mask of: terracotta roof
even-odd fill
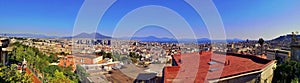
[[[98,61],[98,64],[101,64],[107,62],[109,60],[102,60]]]
[[[204,53],[187,53],[189,54],[173,55],[174,59],[178,65],[179,66],[175,66],[165,67],[164,70],[164,82],[167,83],[171,83],[176,81],[179,82],[185,82],[187,81],[201,83],[203,82],[207,79],[211,79],[222,78],[237,75],[244,73],[250,72],[263,69],[264,68],[272,62],[271,60],[267,60],[253,55],[229,54],[231,53],[226,54]],[[208,63],[210,62],[211,64]],[[175,80],[173,79],[176,78]]]
[[[66,58],[74,58],[74,56],[72,55],[67,55]]]
[[[31,74],[32,82],[33,83],[42,83],[35,74],[31,72],[28,68],[24,69],[26,70],[26,73]]]

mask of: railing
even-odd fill
[[[29,69],[30,72],[34,73],[35,77],[37,77],[41,83],[42,82],[44,82],[42,80],[44,79],[39,77],[38,76],[38,72],[34,71],[34,69],[30,68],[32,67],[27,66],[26,65],[27,69]]]

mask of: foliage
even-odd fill
[[[121,59],[121,57],[119,57],[123,55],[118,55],[114,54],[115,55],[112,55],[113,60],[116,61],[120,61]]]
[[[77,73],[80,80],[82,80],[86,78],[86,77],[90,75],[86,72],[86,71],[82,66],[78,64],[77,66],[76,64],[77,67],[75,72]]]
[[[299,83],[299,78],[295,78],[290,82],[293,83]]]
[[[263,38],[260,38],[258,41],[258,42],[262,47],[264,43],[264,42]]]
[[[274,82],[283,83],[283,82],[285,83],[289,83],[293,82],[300,81],[299,79],[300,75],[300,63],[295,61],[286,61],[288,62],[284,62],[283,64],[278,65],[275,71],[274,72]]]
[[[74,81],[72,81],[63,74],[63,72],[59,72],[59,70],[55,70],[54,75],[54,76],[49,78],[49,82],[52,83],[74,83]]]
[[[55,77],[55,74],[54,74],[56,71],[63,72],[63,75],[71,80],[75,81],[76,82],[79,80],[76,74],[72,72],[70,71],[72,71],[72,67],[70,66],[66,68],[64,68],[54,65],[50,65],[45,67],[44,67],[42,72],[45,73],[47,78],[51,78]]]
[[[70,67],[66,68],[62,68],[55,65],[48,65],[53,62],[57,62],[58,58],[54,53],[50,53],[50,55],[48,56],[45,54],[41,52],[36,48],[27,46],[22,44],[18,42],[17,42],[13,44],[14,46],[14,50],[10,57],[9,58],[12,63],[19,63],[26,59],[28,67],[32,68],[33,69],[39,73],[45,74],[44,75],[47,79],[50,78],[55,78],[55,73],[57,73],[56,70],[63,73],[62,75],[69,79],[70,80],[74,80],[69,82],[78,82],[78,78],[76,74],[72,72],[72,68]]]
[[[108,58],[113,58],[113,57],[112,53],[106,53],[106,52],[102,50],[99,52],[94,53],[97,55],[103,56],[103,59]]]
[[[17,65],[15,64],[13,64],[9,67],[1,65],[0,70],[0,77],[2,78],[1,82],[2,81],[9,83],[9,82],[12,83],[30,83],[32,81],[31,76],[32,75],[25,72],[21,72],[18,70],[17,69]],[[23,71],[25,71],[24,69]]]
[[[55,71],[55,70],[62,71],[62,68],[55,65],[50,65],[45,67],[42,69],[42,73],[43,72],[49,76],[51,77],[55,76],[53,75]]]
[[[50,63],[54,63],[57,62],[58,58],[55,54],[51,53],[50,54],[50,55],[48,59],[48,60]]]
[[[79,81],[78,76],[78,75],[73,72],[72,71],[72,67],[70,66],[66,68],[63,68],[62,72],[63,72],[65,76],[66,76],[71,80],[77,82]]]
[[[11,37],[17,40],[27,40],[27,38],[15,37]]]
[[[102,56],[105,58],[112,58],[112,56],[113,58],[112,53],[107,53],[106,56]]]
[[[131,58],[139,58],[140,56],[141,55],[134,53],[136,52],[130,52],[129,55]]]
[[[135,63],[139,62],[137,61],[139,60],[143,57],[141,56],[140,55],[135,53],[136,52],[130,52],[129,54],[129,58],[130,57],[132,62]]]
[[[138,62],[136,58],[131,58],[131,60],[133,63],[137,63]]]

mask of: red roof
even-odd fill
[[[72,55],[67,55],[66,58],[74,58],[74,56]]]
[[[25,69],[26,70],[26,73],[31,74],[31,78],[32,78],[32,83],[43,83],[38,79],[38,77],[27,68]],[[32,73],[32,74],[31,73]]]
[[[253,71],[260,70],[264,68],[272,62],[271,60],[267,60],[262,58],[251,55],[230,54],[226,54],[204,53],[187,53],[189,54],[173,55],[173,57],[178,66],[175,66],[165,67],[164,72],[164,82],[167,83],[171,83],[176,81],[179,82],[187,82],[188,80],[188,83],[193,82],[202,83],[207,79],[211,79],[222,78],[241,74]],[[211,62],[212,66],[208,63]],[[179,79],[181,80],[177,80],[177,78]],[[198,54],[203,54],[201,55]],[[173,79],[176,78],[175,80]]]

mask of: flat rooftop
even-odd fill
[[[92,54],[73,54],[73,56],[77,57],[88,58],[92,59],[98,57],[96,55]]]

